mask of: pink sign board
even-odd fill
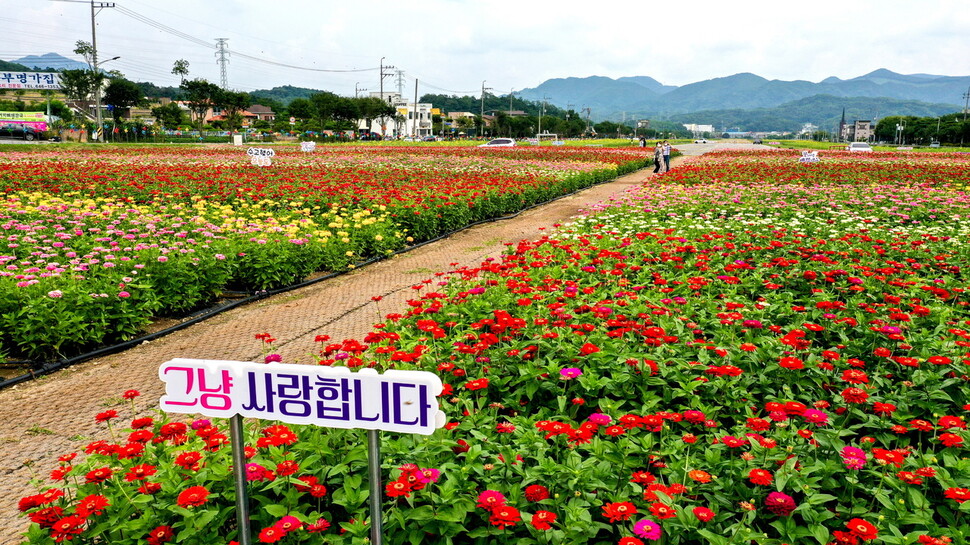
[[[371,368],[352,373],[348,368],[285,364],[264,364],[245,362],[177,358],[164,363],[158,369],[159,378],[166,384],[166,394],[160,398],[160,408],[168,412],[200,414],[212,417],[228,418],[234,415],[335,428],[380,430],[428,435],[445,424],[445,414],[439,410],[437,397],[442,391],[442,384],[438,376],[430,372],[391,370],[381,374]]]

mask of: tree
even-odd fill
[[[333,120],[337,111],[341,98],[334,93],[324,91],[311,96],[309,100],[313,108],[314,117],[320,121],[321,126],[325,126],[327,122]]]
[[[134,106],[145,104],[146,102],[144,98],[141,94],[141,89],[134,83],[128,80],[121,78],[113,78],[105,89],[103,103],[110,106],[112,116],[117,124],[120,120],[124,111]]]
[[[169,103],[152,109],[152,114],[161,126],[168,129],[174,129],[185,123],[184,114],[182,108],[175,102],[169,102]]]
[[[191,111],[200,130],[201,130],[206,114],[210,108],[214,107],[217,96],[222,91],[218,86],[200,78],[198,79],[183,81],[180,87],[185,93],[185,97]]]
[[[189,62],[184,59],[179,59],[175,61],[171,73],[180,77],[180,82],[185,82],[186,77],[189,73]]]
[[[313,117],[313,107],[308,99],[297,98],[290,102],[286,109],[290,116],[300,119],[308,119]]]
[[[381,118],[393,116],[396,111],[393,107],[383,100],[377,97],[364,97],[355,99],[358,105],[360,119],[364,120],[368,131],[369,131],[373,120]]]
[[[74,53],[80,55],[84,58],[86,63],[90,66],[92,71],[94,71],[96,67],[94,65],[96,51],[91,43],[80,40],[75,43]]]
[[[244,92],[225,91],[220,89],[213,98],[214,106],[222,110],[226,121],[226,128],[233,130],[237,128],[241,125],[241,117],[240,112],[249,107],[250,103],[249,94]]]
[[[62,90],[67,97],[73,100],[86,100],[92,95],[95,85],[92,71],[87,70],[64,70],[60,72],[60,79]]]

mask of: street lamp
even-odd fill
[[[92,64],[94,72],[93,75],[95,86],[94,90],[96,107],[96,122],[97,124],[95,133],[97,142],[103,141],[103,123],[101,99],[101,83],[98,70],[99,64],[102,64],[122,58],[119,55],[99,63],[94,56]]]

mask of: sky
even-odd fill
[[[381,89],[380,65],[385,67],[384,91],[397,90],[400,69],[404,96],[413,96],[416,79],[420,96],[429,93],[481,96],[482,88],[499,95],[536,86],[551,78],[649,76],[666,85],[680,85],[747,72],[770,79],[819,81],[831,76],[849,80],[882,67],[901,74],[970,75],[970,13],[967,0],[811,0],[804,2],[749,0],[640,0],[559,1],[409,0],[115,0],[114,6],[98,10],[96,36],[100,60],[121,57],[102,66],[120,71],[129,79],[177,86],[180,78],[170,72],[177,59],[189,61],[189,77],[219,83],[221,78],[216,58],[216,38],[228,39],[227,82],[234,91],[251,91],[285,85],[327,90],[347,97]],[[81,60],[73,51],[78,40],[92,40],[90,0],[0,0],[0,23],[4,27],[0,58],[5,61],[52,52]]]

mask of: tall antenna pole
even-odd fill
[[[224,90],[228,90],[227,68],[229,53],[226,47],[228,40],[227,38],[217,38],[217,47],[218,49],[215,54],[218,63],[220,68],[220,76],[221,86]]]
[[[420,134],[418,121],[419,117],[418,100],[418,80],[416,77],[415,81],[414,102],[414,107],[413,132],[413,136],[417,137]]]

